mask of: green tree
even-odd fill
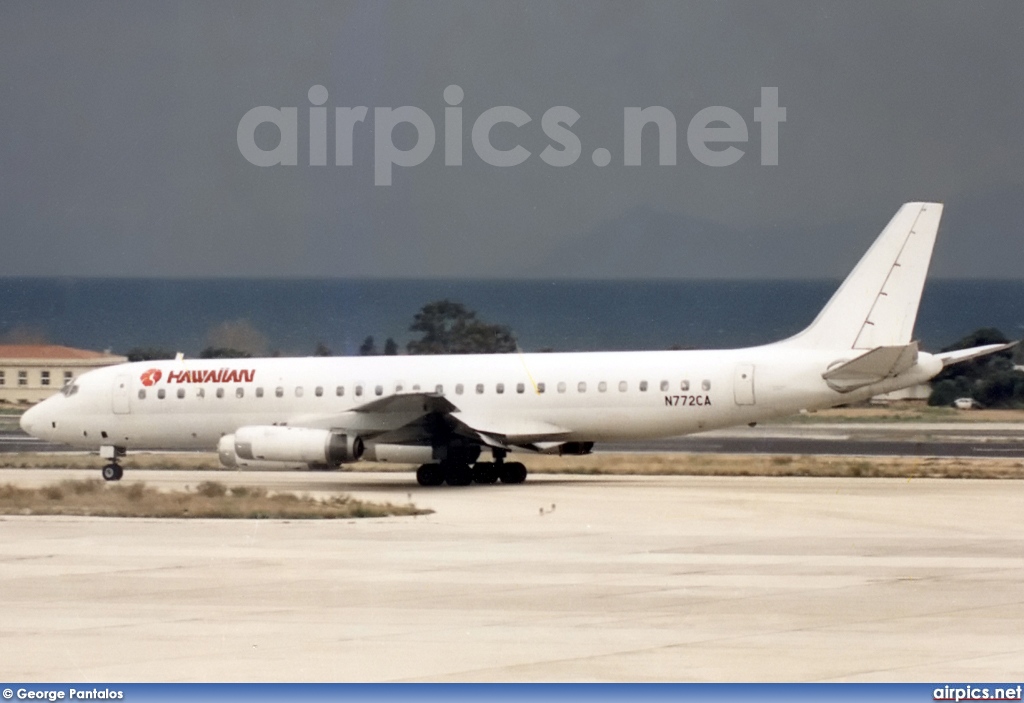
[[[359,349],[359,354],[363,356],[369,356],[378,354],[375,344],[374,336],[367,336],[364,340]]]
[[[393,338],[389,337],[386,341],[384,347],[384,355],[394,356],[398,354],[398,346]]]
[[[932,381],[932,392],[927,403],[934,406],[949,405],[957,398],[969,396],[985,407],[1024,407],[1024,373],[1013,370],[1014,349],[1009,349],[997,353],[952,365],[942,370]],[[997,328],[981,328],[942,350],[951,351],[990,344],[1000,344],[1009,341]]]
[[[129,362],[160,360],[171,359],[175,358],[175,353],[162,348],[150,347],[135,347],[127,351],[126,355]]]
[[[232,348],[208,346],[199,353],[199,358],[204,359],[217,359],[240,358],[251,358],[253,355],[248,352]]]
[[[514,352],[517,347],[516,339],[509,327],[502,325],[485,323],[477,318],[477,313],[468,309],[462,304],[445,299],[427,304],[417,313],[409,331],[422,334],[421,338],[408,342],[407,349],[410,354],[447,354],[502,353]]]
[[[325,345],[322,341],[318,341],[314,350],[313,354],[314,356],[323,357],[332,356],[333,354],[331,349]]]

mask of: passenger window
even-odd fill
[[[543,394],[544,393],[546,388],[546,384],[543,382],[541,382],[536,384],[537,393],[539,394]]]
[[[517,393],[521,394],[525,392],[525,385],[522,383],[518,383],[516,387],[516,389]]]
[[[196,394],[197,398],[201,398],[199,399],[205,398],[205,388],[203,387],[199,387]]]
[[[344,387],[342,386],[337,386],[336,389],[336,396],[340,397],[344,396]]]
[[[220,399],[224,397],[224,389],[219,387],[216,391],[216,397]]]
[[[235,392],[236,398],[240,399],[244,397],[244,393],[245,391],[244,387],[237,387],[236,390],[236,394]]]
[[[261,399],[264,395],[264,389],[261,387],[257,387],[255,393],[256,397]]]
[[[483,394],[485,390],[484,384],[480,383],[478,383],[475,388],[476,393],[479,394]]]
[[[648,382],[646,380],[639,382],[639,390],[642,392],[646,392],[648,389]]]
[[[457,395],[462,395],[464,391],[464,385],[460,383],[455,386],[455,391]]]
[[[660,389],[663,393],[664,392],[669,390],[669,383],[667,380],[663,380],[660,384]]]
[[[422,389],[421,388],[420,384],[415,384],[411,387],[414,392],[418,392]]]
[[[560,393],[565,393],[566,391],[566,383],[564,382],[559,382],[557,385],[557,392]]]
[[[628,385],[626,381],[620,381],[618,385],[619,392],[627,392],[628,389]]]
[[[582,381],[578,383],[578,392],[581,393],[585,393],[587,387],[586,382]]]
[[[396,384],[395,389],[395,393],[401,393],[403,390],[403,385],[401,384]]]
[[[315,396],[318,397],[322,397],[323,395],[323,387],[318,385],[315,389]]]
[[[375,395],[378,396],[382,396],[383,394],[383,390],[384,390],[382,385],[376,385],[375,388]]]
[[[355,387],[355,395],[360,398],[363,394],[363,388],[360,384]]]
[[[279,398],[283,397],[284,393],[283,387],[277,387],[275,390],[275,396]]]
[[[599,383],[598,387],[598,391],[602,393],[603,393],[607,391],[607,383],[603,381]]]
[[[138,398],[141,400],[146,398],[146,390],[141,388],[138,392]]]
[[[680,384],[680,390],[685,392],[690,390],[690,386],[689,381],[687,380],[683,380]]]
[[[157,395],[158,399],[163,399],[166,397],[166,393],[164,389],[159,389]]]
[[[505,393],[504,392],[505,387],[503,383],[498,383],[496,386],[496,393],[501,394]]]
[[[709,391],[711,388],[711,381],[706,379],[702,381],[702,389],[705,391]]]
[[[177,391],[177,398],[180,399],[184,399],[185,397],[185,389],[180,387]]]
[[[304,391],[303,387],[299,386],[295,388],[295,396],[301,398],[303,395]]]
[[[438,383],[435,387],[435,393],[439,394],[443,394],[443,385]]]

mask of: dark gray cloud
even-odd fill
[[[1024,213],[1022,158],[1024,154],[1024,7],[1017,2],[703,3],[247,3],[4,3],[0,8],[0,226],[3,240],[0,275],[252,276],[711,276],[840,276],[903,200],[942,199],[948,208],[934,269],[941,276],[1019,277]],[[438,142],[427,162],[413,168],[396,168],[392,187],[373,186],[372,107],[420,106],[438,127]],[[316,83],[329,89],[328,107],[366,105],[372,114],[356,131],[354,166],[307,166],[307,90]],[[234,139],[240,117],[257,105],[299,107],[299,166],[259,168],[243,159]],[[739,111],[751,129],[743,160],[726,168],[704,167],[686,150],[686,124],[697,111],[716,104]],[[679,123],[678,165],[658,166],[653,134],[645,135],[643,167],[623,167],[623,107],[651,105],[669,107]],[[501,169],[481,163],[468,136],[475,116],[495,105],[515,105],[534,118],[522,128],[496,127],[495,145],[527,147],[533,156],[520,166]],[[569,105],[582,115],[572,130],[582,141],[582,156],[572,167],[552,168],[538,158],[548,141],[539,123],[546,108]],[[780,128],[779,166],[759,165],[760,139],[753,115],[763,86],[777,86],[788,119]],[[464,166],[444,166],[444,88],[451,83],[464,88]],[[597,146],[610,149],[612,165],[598,169],[589,156]],[[398,129],[395,142],[407,145],[413,131]]]

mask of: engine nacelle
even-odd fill
[[[219,441],[217,449],[219,459],[222,465],[228,468],[262,470],[286,470],[308,468],[308,464],[296,461],[286,462],[251,460],[239,457],[235,451],[235,438],[233,434],[223,436]]]
[[[436,458],[433,447],[429,446],[412,445],[378,444],[371,441],[366,447],[363,459],[369,461],[392,463],[422,464],[434,462]]]
[[[336,465],[360,460],[365,450],[361,437],[326,430],[283,426],[250,426],[240,428],[234,433],[233,451],[240,459],[251,460]]]
[[[539,449],[541,453],[547,454],[568,455],[585,455],[591,453],[594,446],[594,442],[564,442],[562,443],[539,443],[536,445]]]

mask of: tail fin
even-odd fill
[[[920,300],[943,207],[941,203],[908,203],[903,205],[809,327],[784,343],[816,348],[869,350],[882,346],[900,346],[910,343]]]

